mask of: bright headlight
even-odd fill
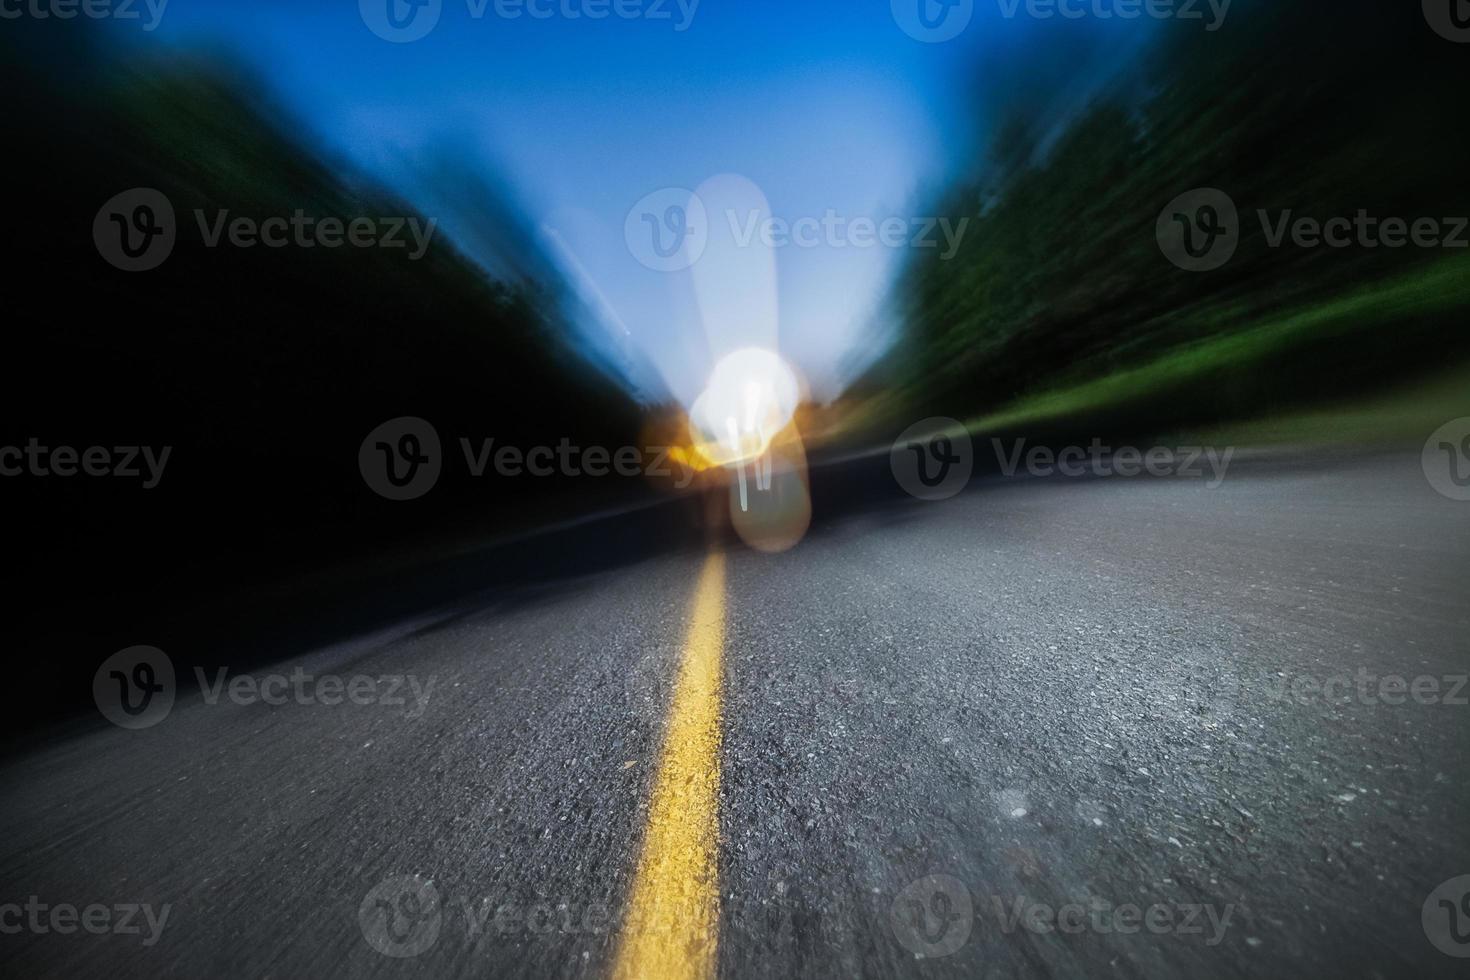
[[[792,420],[800,394],[796,376],[777,354],[760,348],[746,348],[727,355],[717,364],[705,389],[696,401],[690,413],[693,432],[699,451],[717,465],[733,466],[756,458],[766,452],[772,439]]]

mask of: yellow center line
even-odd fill
[[[709,980],[715,973],[719,910],[718,847],[719,754],[721,738],[721,652],[724,624],[724,556],[716,551],[708,557],[696,588],[689,627],[649,807],[648,822],[613,971],[613,980]]]

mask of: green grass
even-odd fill
[[[1315,409],[1289,413],[1262,419],[1207,427],[1178,434],[1175,439],[1206,444],[1265,447],[1274,446],[1324,446],[1343,445],[1418,446],[1434,430],[1451,419],[1470,416],[1470,365],[1462,364],[1416,384],[1398,387],[1372,398],[1329,404]]]
[[[973,431],[995,431],[1086,416],[1142,402],[1194,384],[1205,384],[1222,374],[1268,368],[1275,358],[1308,345],[1336,342],[1351,343],[1355,335],[1392,329],[1405,322],[1439,321],[1470,308],[1470,258],[1458,255],[1401,278],[1356,289],[1336,299],[1289,312],[1260,324],[1173,351],[1143,365],[1023,397],[1009,406],[966,422]],[[1454,381],[1442,382],[1444,388],[1426,402],[1415,389],[1386,396],[1402,409],[1390,409],[1382,397],[1373,401],[1403,428],[1407,396],[1418,410],[1433,414],[1454,403],[1453,390],[1463,390],[1464,373],[1453,372]],[[1373,415],[1360,403],[1328,410],[1292,412],[1283,416],[1299,419],[1298,431],[1320,437],[1343,428],[1325,423],[1326,416],[1342,419],[1344,411],[1364,426],[1363,431],[1382,429],[1371,423]],[[1261,422],[1252,431],[1284,435],[1290,429]]]

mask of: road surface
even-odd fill
[[[173,708],[154,726],[128,731],[100,720],[33,743],[0,766],[0,950],[10,977],[603,976],[638,973],[640,954],[729,977],[1452,976],[1466,966],[1432,944],[1420,914],[1437,885],[1470,871],[1470,707],[1454,679],[1470,671],[1470,507],[1435,495],[1414,457],[1376,456],[1303,463],[1238,463],[1218,489],[1193,479],[993,479],[945,503],[898,500],[823,516],[796,550],[770,557],[735,546],[670,552],[539,588],[458,604],[276,664],[261,650],[234,695],[181,669]],[[640,945],[631,909],[663,902],[667,933]]]

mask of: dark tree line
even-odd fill
[[[76,22],[8,22],[0,46],[0,123],[6,134],[5,377],[0,386],[0,446],[169,446],[166,477],[153,490],[124,479],[26,476],[0,479],[7,524],[6,582],[14,619],[32,620],[37,632],[85,618],[112,642],[139,642],[108,631],[151,604],[188,606],[194,591],[216,593],[335,565],[381,562],[398,553],[512,531],[598,505],[598,494],[637,492],[636,481],[470,480],[454,460],[460,437],[529,447],[569,438],[585,446],[635,444],[644,413],[622,389],[587,363],[568,341],[562,289],[544,278],[493,279],[439,231],[419,262],[408,248],[205,247],[193,211],[263,220],[304,211],[314,218],[417,217],[412,207],[322,153],[258,83],[218,59],[118,51]],[[449,455],[439,486],[422,500],[398,504],[374,495],[358,472],[358,448],[367,433],[386,420],[411,414],[433,422]],[[168,261],[150,272],[123,272],[104,262],[92,240],[93,217],[113,195],[139,186],[165,193],[177,215],[178,241]]]
[[[1270,246],[1256,212],[1266,210],[1275,228],[1283,212],[1320,221],[1365,211],[1378,218],[1439,218],[1470,213],[1463,163],[1470,149],[1458,102],[1470,69],[1465,50],[1430,31],[1418,5],[1354,0],[1330,4],[1241,1],[1220,31],[1205,34],[1196,24],[1168,24],[1145,60],[1057,135],[1042,117],[1017,114],[1001,121],[971,179],[949,192],[940,213],[973,218],[960,254],[947,263],[928,253],[910,267],[899,304],[905,329],[894,356],[866,380],[952,414],[993,410],[1030,395],[1149,364],[1164,354],[1200,351],[1199,363],[1156,390],[1138,391],[1137,425],[1252,416],[1323,397],[1357,393],[1463,356],[1470,262],[1464,249]],[[1155,221],[1170,200],[1198,186],[1224,189],[1239,208],[1240,240],[1235,257],[1214,272],[1187,272],[1168,262],[1155,239]]]

